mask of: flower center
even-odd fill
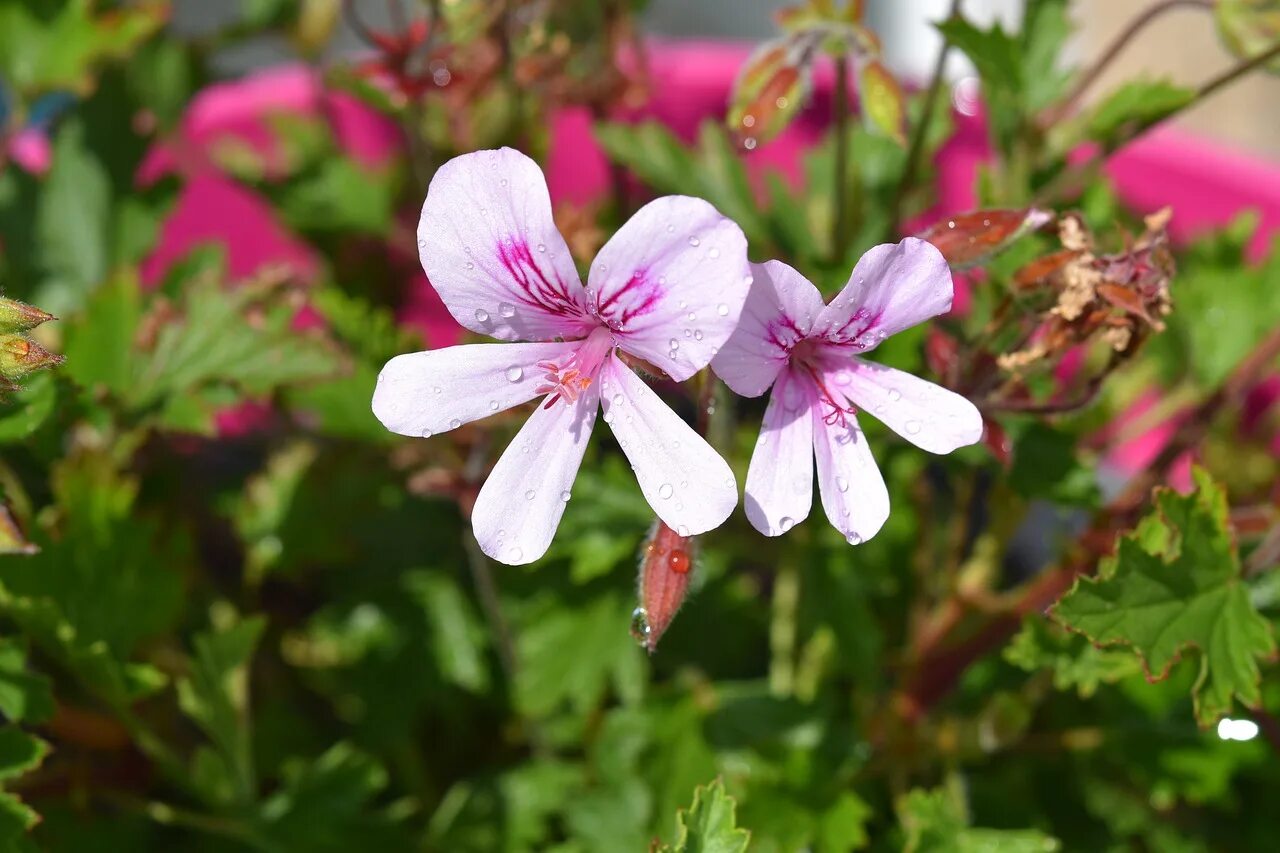
[[[848,427],[848,417],[856,414],[857,408],[843,399],[841,394],[830,389],[822,343],[811,339],[801,340],[791,351],[791,366],[808,375],[817,391],[819,402],[823,410],[823,422],[830,426]]]
[[[563,399],[567,405],[576,403],[581,395],[590,387],[605,359],[614,347],[612,333],[606,327],[596,327],[576,350],[559,360],[539,362],[536,367],[544,372],[543,380],[534,392],[547,395],[543,408],[550,408]]]

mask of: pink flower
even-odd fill
[[[684,537],[714,529],[729,516],[737,502],[737,486],[725,461],[618,358],[618,349],[649,363],[681,382],[705,366],[735,328],[752,279],[742,231],[703,200],[677,196],[659,198],[638,211],[598,253],[584,290],[565,241],[554,227],[547,186],[536,164],[518,151],[503,149],[459,156],[441,167],[431,183],[418,230],[422,266],[452,316],[467,329],[513,343],[464,345],[398,356],[385,365],[373,397],[373,412],[388,429],[401,434],[428,437],[539,397],[542,401],[501,457],[477,497],[472,516],[475,535],[485,554],[508,564],[531,563],[546,552],[563,513],[599,407],[635,471],[642,492],[660,519]]]
[[[738,394],[753,398],[773,387],[746,482],[744,508],[754,528],[769,536],[783,534],[809,514],[812,501],[812,455],[816,455],[820,493],[828,519],[854,545],[877,534],[889,514],[889,494],[855,415],[860,406],[911,443],[930,452],[945,453],[980,440],[984,426],[978,410],[963,397],[912,375],[859,358],[891,335],[949,310],[953,295],[952,277],[942,254],[924,239],[908,238],[899,243],[875,246],[860,259],[843,291],[826,307],[817,288],[792,268],[778,261],[753,266],[754,282],[738,329],[713,361],[713,370]]]

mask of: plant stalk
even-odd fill
[[[841,56],[835,60],[835,71],[836,75],[833,98],[833,116],[835,131],[835,174],[833,230],[831,242],[834,260],[842,261],[847,251],[850,232],[848,220],[849,146],[849,91],[848,86],[849,64],[847,56]]]

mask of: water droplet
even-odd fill
[[[692,330],[688,329],[684,329],[684,335],[687,339],[692,337]]]
[[[522,548],[512,546],[514,547],[509,548],[506,555],[508,560],[513,563],[519,562],[523,556]]]
[[[722,303],[717,306],[717,312],[719,316],[723,317],[729,315],[729,305]]]
[[[855,532],[849,531],[846,535],[846,542],[850,545],[856,545],[860,544],[864,541],[861,536]]]
[[[441,394],[443,389],[439,386],[434,386],[433,389],[433,393],[437,395]]]
[[[477,321],[481,323],[485,323],[489,321],[489,313],[483,309],[477,309],[474,314]]]
[[[475,269],[475,265],[473,262],[469,261],[465,264],[466,269],[471,270]]]
[[[696,247],[700,245],[700,240],[697,236],[692,236],[687,240],[691,246]]]
[[[743,147],[747,150],[753,150],[757,147],[758,141],[753,137],[746,137],[742,143]]]
[[[630,624],[630,634],[639,644],[647,648],[651,632],[651,628],[644,608],[636,608],[633,612]]]
[[[847,492],[849,488],[849,483],[844,477],[836,477],[836,483],[837,487],[840,492],[843,493]]]
[[[571,497],[571,493],[567,490],[563,490],[561,493],[561,498],[562,502],[568,502]]]
[[[517,366],[510,366],[505,372],[506,378],[511,382],[519,382],[523,377],[523,371],[521,367]]]
[[[910,420],[905,423],[904,428],[909,435],[916,435],[922,430],[922,423],[917,420]]]
[[[546,253],[546,248],[545,244],[540,243],[535,247],[539,253]]]
[[[659,489],[659,496],[664,499],[670,499],[675,491],[670,483],[663,483]]]
[[[703,338],[703,332],[700,330],[695,330],[694,335],[695,339],[701,341]]]
[[[461,421],[458,419],[454,419],[449,422],[450,429],[458,429],[461,425]]]
[[[696,313],[690,311],[687,315],[687,319],[691,322],[696,321]]]
[[[673,572],[680,574],[688,573],[691,566],[690,560],[688,554],[682,549],[672,549],[668,558],[668,565]]]
[[[683,525],[678,525],[676,530],[678,535],[684,538],[688,538],[690,535],[690,531],[687,526],[682,524]]]
[[[427,242],[425,238],[418,238],[418,245],[420,249],[425,249],[427,245]]]
[[[505,318],[510,318],[514,316],[516,312],[514,304],[504,302],[499,304],[498,309],[500,315]]]
[[[536,496],[536,492],[532,489],[530,489],[525,492],[525,496],[526,500],[532,500]]]
[[[496,412],[498,411],[500,407],[498,402],[496,400],[490,402],[490,407],[491,411]]]
[[[430,438],[433,434],[432,430],[428,429],[424,429],[421,434],[421,437],[426,438]]]
[[[500,180],[500,185],[504,187],[508,185],[508,179],[504,178],[503,178],[501,179]]]
[[[614,406],[622,406],[624,403],[624,396],[620,393],[616,393],[612,398],[610,403]]]
[[[779,524],[780,528],[784,533],[787,532],[794,527],[795,521],[791,517],[785,516],[780,519]]]
[[[606,411],[603,416],[603,419],[606,424],[611,424],[614,419],[614,415],[612,411]]]
[[[897,389],[890,389],[888,393],[888,397],[891,402],[896,402],[900,401],[902,397],[901,392]]]
[[[666,227],[667,232],[670,233],[674,232],[675,228],[674,224],[670,223],[668,223]]]
[[[720,250],[714,247],[708,250],[708,256],[712,259],[716,259],[720,257]]]
[[[679,346],[678,340],[674,338],[669,340],[669,347],[673,350],[677,350]]]
[[[682,480],[680,483],[680,487],[683,488],[687,488],[688,484],[688,480]]]

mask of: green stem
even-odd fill
[[[920,116],[913,128],[901,178],[894,196],[890,226],[895,231],[889,236],[894,238],[901,218],[906,199],[914,187],[927,134],[943,84],[946,62],[951,46],[945,38],[940,48],[925,96]],[[962,0],[953,0],[946,20],[953,20],[960,17]]]
[[[798,565],[792,560],[788,559],[780,563],[773,587],[770,633],[770,656],[769,679],[770,692],[779,697],[790,697],[794,691],[796,671],[795,654],[797,631],[797,613],[800,594],[800,581]]]
[[[843,260],[847,250],[850,233],[848,221],[848,202],[847,198],[849,163],[849,93],[848,86],[849,64],[846,55],[835,60],[836,77],[833,98],[833,112],[835,131],[835,176],[833,228],[831,241],[834,259],[838,261]]]

